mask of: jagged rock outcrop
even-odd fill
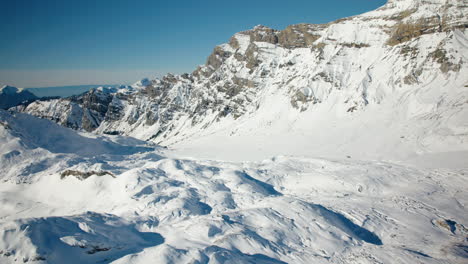
[[[323,103],[333,104],[334,111],[351,114],[357,112],[370,104],[378,105],[391,96],[420,91],[433,91],[435,101],[440,100],[438,109],[442,109],[445,103],[449,101],[461,109],[466,107],[464,86],[468,83],[467,50],[467,6],[464,0],[390,0],[386,5],[374,11],[322,25],[302,24],[292,25],[283,30],[277,30],[262,26],[235,34],[228,43],[217,46],[204,64],[190,74],[165,76],[160,79],[142,81],[132,86],[113,90],[97,89],[77,97],[33,103],[18,110],[54,120],[69,127],[102,133],[131,135],[141,139],[163,142],[167,144],[181,140],[208,128],[214,124],[245,118],[270,104],[289,105],[287,111],[312,111]],[[450,100],[441,101],[440,84],[451,88]],[[399,104],[410,104],[405,101]]]

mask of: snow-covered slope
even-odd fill
[[[41,263],[419,263],[465,263],[468,258],[467,170],[468,146],[468,69],[467,6],[464,0],[392,0],[378,10],[323,25],[295,24],[281,31],[261,26],[234,35],[229,42],[216,47],[205,64],[190,74],[166,76],[160,79],[140,81],[131,86],[112,88],[101,87],[81,95],[59,100],[39,101],[13,109],[26,113],[0,111],[0,263],[36,262]],[[139,139],[155,141],[171,147],[166,150]],[[234,160],[256,160],[241,163]],[[52,120],[39,119],[25,113]]]
[[[15,106],[25,101],[28,101],[33,100],[38,98],[32,93],[30,92],[29,91],[6,85],[4,85],[0,90],[0,109],[7,109]]]
[[[257,159],[279,154],[298,154],[310,156],[351,156],[366,159],[388,159],[397,160],[418,159],[418,155],[434,156],[438,153],[464,153],[468,150],[467,135],[468,68],[467,7],[465,0],[393,0],[375,11],[321,25],[297,24],[280,31],[261,26],[235,34],[228,43],[217,46],[205,64],[191,74],[166,76],[160,79],[142,81],[132,86],[113,91],[96,90],[80,97],[33,103],[21,111],[53,120],[70,127],[101,133],[128,135],[179,149],[186,155],[195,156],[203,146],[205,157],[227,159]],[[231,148],[238,149],[230,153],[249,153],[250,156],[227,155],[219,156],[219,149]]]
[[[383,162],[276,157],[259,162],[237,163],[167,158],[167,151],[134,139],[117,136],[96,136],[59,127],[54,123],[23,114],[12,114],[0,110],[0,202],[0,263],[293,263],[465,263],[467,258],[467,241],[466,186],[468,170],[425,170]]]
[[[30,175],[41,171],[49,166],[55,167],[57,169],[71,166],[74,162],[81,161],[85,158],[89,158],[93,159],[98,155],[126,155],[143,151],[147,151],[155,148],[155,146],[144,146],[150,143],[143,142],[135,139],[129,139],[118,136],[115,136],[111,139],[89,134],[82,134],[68,128],[62,127],[50,121],[36,118],[29,115],[18,113],[12,115],[3,110],[0,110],[0,164],[0,181],[8,181],[23,182],[23,177],[27,183],[31,179]]]

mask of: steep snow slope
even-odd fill
[[[50,121],[42,120],[23,114],[11,114],[0,110],[0,176],[0,263],[7,263],[206,263],[465,263],[467,258],[467,241],[466,186],[468,170],[424,170],[383,162],[375,162],[277,157],[259,162],[237,163],[166,158],[162,149],[146,146],[140,141],[119,136],[95,136],[59,127]],[[73,151],[77,145],[82,145],[83,151]]]
[[[449,157],[456,152],[467,157],[468,71],[467,4],[462,0],[394,0],[375,11],[321,25],[297,24],[280,31],[261,26],[235,34],[228,43],[217,46],[205,64],[192,73],[178,76],[170,75],[151,81],[147,80],[118,90],[95,90],[82,96],[46,102],[37,102],[19,110],[56,121],[65,126],[100,133],[128,135],[175,148],[185,155],[224,159],[258,159],[279,154],[342,157],[348,155],[363,159],[419,160],[420,154],[430,158],[440,154]],[[234,155],[220,155],[219,149],[233,148]]]

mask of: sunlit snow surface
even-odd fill
[[[229,162],[168,158],[169,151],[134,139],[112,136],[97,136],[77,132],[25,114],[11,114],[1,110],[0,115],[0,205],[0,263],[7,263],[111,263],[363,263],[463,263],[468,257],[466,195],[468,169],[428,170],[382,162],[311,159],[280,156],[258,162]],[[96,173],[88,177],[62,174],[67,170]]]
[[[25,114],[13,114],[0,110],[0,263],[342,263],[468,263],[468,147],[467,28],[460,28],[450,32],[434,32],[393,47],[386,45],[388,30],[397,22],[391,17],[409,9],[408,21],[433,16],[435,11],[443,11],[464,23],[466,6],[462,1],[426,0],[391,0],[384,8],[333,24],[318,32],[323,48],[305,48],[289,49],[263,42],[252,43],[246,34],[236,34],[239,55],[244,55],[251,44],[258,48],[258,58],[262,61],[253,73],[232,54],[217,71],[217,85],[222,86],[235,77],[258,82],[257,88],[249,88],[229,100],[213,86],[208,90],[209,78],[201,78],[190,88],[189,81],[181,77],[169,91],[167,108],[162,110],[143,91],[149,80],[118,89],[97,88],[98,95],[119,94],[113,101],[121,110],[122,118],[103,121],[94,132],[114,131],[142,139],[153,139],[161,124],[148,124],[144,118],[151,112],[174,114],[161,137],[169,149],[132,138],[100,135],[77,132]],[[31,103],[22,111],[81,128],[82,121],[78,105],[65,99]],[[203,100],[222,103],[218,106],[246,106],[237,120],[230,115],[220,119],[216,108],[191,116],[192,112]],[[442,73],[440,65],[430,55],[441,47],[450,55],[449,62],[460,65],[460,69]],[[291,105],[291,97],[297,90],[305,96],[315,98],[318,103],[306,102],[297,109]],[[405,83],[405,78],[420,70],[415,82]],[[221,50],[233,52],[231,45],[223,44]],[[350,44],[360,44],[362,48],[346,47]],[[235,99],[243,99],[243,104],[234,104]],[[440,10],[441,3],[446,3],[447,10]]]

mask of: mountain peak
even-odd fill
[[[0,87],[0,92],[4,94],[15,94],[22,91],[20,90],[22,89],[19,89],[15,87],[7,85],[4,85],[1,89]]]
[[[269,27],[264,25],[258,24],[260,25],[256,25],[253,29],[253,30],[257,30],[272,29]]]
[[[22,89],[7,85],[4,85],[4,86],[0,88],[0,109],[8,109],[8,108],[16,106],[21,103],[26,101],[33,100],[37,99],[37,97],[32,93],[27,90]]]

